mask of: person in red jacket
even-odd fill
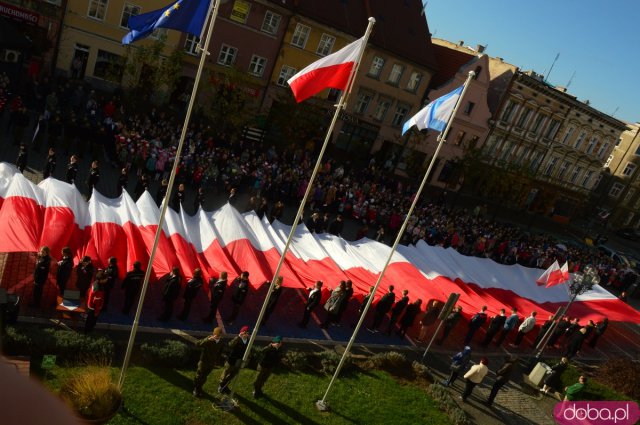
[[[85,323],[85,333],[91,332],[94,327],[104,304],[105,293],[104,290],[107,278],[103,270],[99,269],[97,273],[92,286],[89,291],[86,308],[87,312],[87,317]]]

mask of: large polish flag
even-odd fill
[[[294,75],[287,81],[291,88],[295,98],[298,103],[303,101],[327,88],[332,88],[340,90],[345,90],[348,84],[352,72],[358,60],[360,53],[365,45],[365,37],[363,37],[346,46],[340,50],[309,65]]]

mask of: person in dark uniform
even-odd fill
[[[108,265],[104,272],[105,272],[106,281],[104,287],[104,304],[102,308],[103,311],[107,311],[108,306],[110,297],[111,290],[115,287],[118,279],[119,274],[119,270],[116,257],[110,257],[108,261]]]
[[[194,199],[194,211],[196,211],[203,206],[205,198],[205,191],[203,187],[200,187],[198,190]]]
[[[475,333],[483,326],[487,319],[487,313],[486,315],[487,306],[482,306],[481,311],[475,314],[470,320],[467,334],[463,342],[463,345],[469,345]]]
[[[219,303],[223,298],[227,285],[227,271],[222,271],[218,279],[211,278],[209,282],[210,294],[210,310],[208,315],[203,318],[203,322],[212,323],[216,316]]]
[[[62,258],[57,264],[56,277],[56,281],[59,291],[59,295],[63,296],[68,282],[72,272],[73,266],[73,261],[70,247],[64,247],[61,252],[62,254]]]
[[[595,329],[592,333],[591,337],[588,342],[588,346],[592,348],[595,348],[598,340],[605,332],[608,326],[608,318],[604,317],[603,320],[596,325]]]
[[[409,302],[408,292],[405,288],[402,293],[402,298],[396,302],[394,306],[392,307],[387,330],[387,334],[390,335],[394,328],[397,321],[404,311]]]
[[[81,298],[85,298],[86,293],[90,286],[93,278],[94,272],[94,267],[91,258],[88,256],[84,256],[80,263],[78,265],[76,269],[77,280],[76,281],[76,286],[80,292]]]
[[[564,316],[558,323],[548,342],[547,346],[557,346],[558,341],[570,325],[570,321],[568,317]]]
[[[314,288],[310,289],[304,309],[303,319],[297,325],[302,328],[306,328],[310,319],[310,316],[312,312],[319,304],[321,300],[321,290],[323,285],[323,281],[317,281]]]
[[[75,181],[77,176],[78,168],[78,159],[77,155],[73,155],[70,157],[70,161],[67,167],[65,178],[68,184],[75,184]]]
[[[43,246],[37,254],[34,272],[34,280],[33,299],[32,306],[39,308],[44,287],[48,279],[50,268],[51,259],[49,249],[47,246]]]
[[[236,277],[231,285],[234,285],[234,290],[232,295],[232,299],[233,307],[231,315],[227,321],[229,324],[233,324],[233,322],[236,318],[239,312],[241,306],[244,302],[248,293],[249,289],[249,271],[243,271],[240,276]]]
[[[241,368],[242,361],[249,339],[249,326],[243,326],[240,330],[239,335],[231,340],[228,346],[228,354],[224,369],[219,382],[218,391],[220,393],[230,393],[228,386],[231,381],[237,374]]]
[[[196,342],[196,346],[200,348],[201,351],[194,379],[194,386],[193,395],[196,397],[202,397],[202,388],[206,381],[208,376],[216,365],[220,364],[222,361],[225,344],[222,338],[222,327],[215,327],[211,335]]]
[[[150,182],[149,183],[149,178],[146,172],[142,172],[134,190],[134,198],[135,200],[139,199],[142,194],[148,189]]]
[[[421,299],[417,299],[417,300],[407,306],[403,315],[399,322],[399,328],[396,333],[401,337],[399,338],[404,338],[407,330],[413,326],[415,319],[421,310]]]
[[[337,313],[334,324],[339,327],[341,320],[344,313],[347,309],[354,292],[351,279],[345,282],[345,291],[344,298],[341,300],[338,312]]]
[[[57,163],[55,151],[54,147],[49,147],[48,153],[44,169],[43,170],[43,179],[53,176]]]
[[[373,332],[377,332],[379,327],[383,320],[385,316],[391,309],[395,300],[394,287],[393,285],[389,285],[389,292],[383,296],[378,302],[376,306],[372,326],[370,330]]]
[[[336,236],[340,236],[344,226],[344,221],[343,223],[342,215],[337,215],[336,219],[329,225],[328,230],[329,233]]]
[[[178,298],[180,290],[180,282],[181,280],[178,267],[173,267],[163,287],[162,299],[164,306],[163,311],[158,318],[159,321],[166,321],[170,319],[173,311],[173,305],[176,299]]]
[[[168,180],[164,179],[163,178],[156,194],[156,203],[160,206],[162,202],[166,195],[168,188]]]
[[[509,382],[514,369],[515,369],[517,360],[517,356],[512,355],[506,358],[504,363],[496,373],[496,379],[491,389],[490,394],[486,402],[487,406],[492,406],[493,402],[499,391],[505,384]]]
[[[117,185],[117,196],[120,196],[127,187],[128,183],[128,171],[126,167],[125,167],[121,169],[121,172],[118,178]]]
[[[26,145],[22,144],[20,144],[17,160],[16,158],[16,166],[21,173],[23,173],[27,166],[28,160],[28,154],[27,150]]]
[[[282,276],[278,276],[274,285],[271,295],[267,304],[263,318],[262,323],[264,325],[266,324],[270,316],[274,311],[282,291],[282,286],[283,278]],[[270,286],[270,282],[266,281],[265,284]]]
[[[138,260],[133,263],[133,269],[126,274],[121,286],[125,291],[125,295],[122,313],[128,316],[135,300],[135,299],[141,288],[142,283],[144,279],[145,273],[141,268],[141,264]]]
[[[572,336],[568,344],[564,354],[564,357],[571,359],[579,352],[581,348],[583,343],[587,336],[587,327],[582,327]]]
[[[437,345],[442,345],[450,333],[460,320],[462,316],[462,306],[456,306],[450,314],[445,318],[444,323],[443,331],[441,336],[436,342]]]
[[[192,304],[199,291],[203,284],[202,272],[200,268],[196,268],[193,272],[193,277],[187,282],[183,296],[184,299],[183,310],[177,318],[182,321],[186,321],[189,315]]]
[[[499,310],[499,314],[490,319],[489,325],[484,339],[483,340],[480,345],[483,347],[487,347],[491,342],[495,336],[503,327],[506,320],[506,313],[504,308]]]
[[[185,185],[182,183],[178,185],[178,189],[175,194],[171,205],[173,209],[177,212],[181,211],[180,210],[180,207],[182,204],[185,198]]]
[[[88,177],[86,183],[88,188],[87,199],[91,197],[93,190],[99,181],[100,177],[99,164],[98,160],[91,161],[92,162]]]
[[[258,373],[253,384],[254,389],[252,394],[254,398],[257,398],[263,396],[262,388],[276,366],[280,363],[281,355],[282,337],[277,336],[273,338],[272,342],[261,350],[261,359],[258,366]]]

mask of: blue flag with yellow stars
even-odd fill
[[[205,22],[211,0],[178,0],[164,8],[143,14],[129,17],[128,26],[131,30],[121,41],[125,45],[147,37],[157,28],[164,28],[173,29],[188,33],[199,37]]]

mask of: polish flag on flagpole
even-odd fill
[[[557,274],[556,272],[552,277],[554,277],[547,280],[546,287],[549,287],[564,283],[568,281],[570,277],[569,274],[568,266],[568,262],[565,262],[559,271],[560,271],[560,276],[556,278]]]
[[[293,92],[295,99],[299,103],[327,88],[332,88],[344,91],[347,87],[352,72],[355,68],[359,58],[360,54],[366,43],[365,37],[363,37],[346,46],[340,50],[309,65],[294,75],[287,81]]]
[[[541,286],[546,285],[546,287],[556,285],[563,282],[562,272],[558,263],[557,260],[536,280],[537,285]]]

